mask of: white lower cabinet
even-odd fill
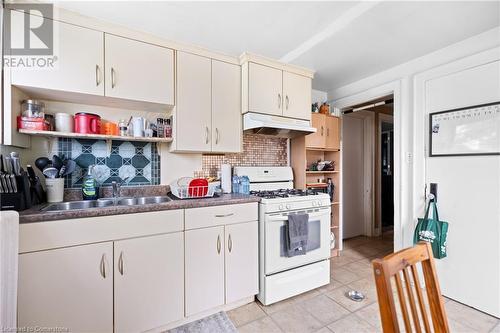
[[[186,317],[224,304],[224,226],[214,227],[185,231],[185,270],[186,288],[185,292],[186,302]]]
[[[258,221],[199,229],[186,231],[185,249],[186,253],[185,261],[186,291],[186,317],[223,305],[232,303],[254,295],[258,293]]]
[[[65,328],[72,332],[113,332],[113,245],[111,241],[106,243],[94,244],[23,254],[19,255],[18,313],[18,327],[58,327]]]
[[[115,332],[140,332],[158,327],[182,319],[184,315],[184,255],[183,232],[124,240],[114,242],[114,300]]]
[[[225,291],[225,299],[226,303],[231,303],[242,299],[249,296],[257,294],[259,289],[258,282],[258,222],[248,222],[246,223],[235,224],[225,226],[225,238],[226,242],[225,251],[225,280],[226,284]]]

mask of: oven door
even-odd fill
[[[265,227],[265,274],[268,275],[322,260],[330,258],[330,207],[324,207],[315,209],[295,211],[283,213],[266,214],[264,223]],[[309,216],[308,234],[309,234],[306,254],[288,257],[286,253],[286,223],[288,223],[288,215],[296,213],[307,213]]]

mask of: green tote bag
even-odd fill
[[[414,234],[414,244],[423,241],[431,243],[433,254],[436,259],[441,259],[447,257],[447,244],[448,222],[440,221],[438,214],[437,206],[434,200],[431,200],[428,205],[424,218],[419,218]],[[432,218],[429,218],[429,214],[432,205],[433,213]]]

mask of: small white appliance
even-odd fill
[[[234,173],[239,176],[245,175],[249,177],[250,183],[250,194],[262,197],[259,206],[259,293],[257,297],[265,306],[330,283],[330,227],[331,205],[329,195],[308,190],[299,190],[293,189],[293,173],[291,167],[234,167]],[[296,213],[307,213],[309,217],[308,224],[308,242],[306,254],[292,257],[287,257],[286,244],[286,225],[288,221],[288,215]]]

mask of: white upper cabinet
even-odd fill
[[[18,327],[63,327],[72,332],[113,332],[113,246],[111,242],[102,243],[29,253],[19,254],[18,315]]]
[[[293,118],[310,120],[311,116],[311,79],[301,75],[284,71],[283,74],[283,116]]]
[[[183,233],[168,234],[116,241],[114,245],[114,294],[115,332],[143,332],[182,319],[184,315],[184,246]]]
[[[273,115],[282,115],[283,100],[282,87],[282,71],[274,68],[254,63],[249,63],[248,74],[248,111]]]
[[[170,49],[113,35],[105,34],[105,60],[106,66],[105,95],[111,97],[140,101],[173,105],[174,103],[174,52]]]
[[[240,66],[219,61],[212,60],[212,140],[212,152],[240,152],[242,143],[241,104],[241,73]]]
[[[54,21],[54,30],[59,32],[55,36],[55,46],[54,53],[58,57],[54,64],[54,68],[37,70],[27,69],[21,69],[13,70],[11,81],[14,85],[34,87],[46,89],[97,95],[104,96],[104,33],[89,29],[60,22]],[[23,29],[17,29],[13,31],[23,32]]]
[[[211,59],[193,54],[177,51],[177,102],[175,123],[176,149],[183,151],[208,152],[211,151],[212,137],[211,130]]]

